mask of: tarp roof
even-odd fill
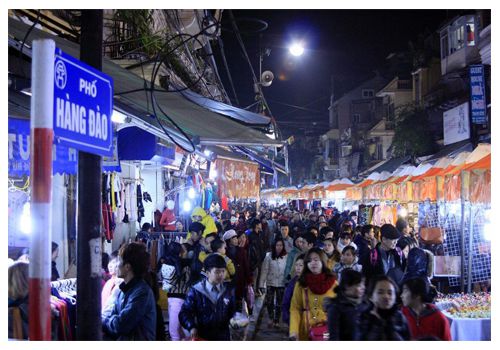
[[[162,109],[187,133],[192,137],[199,137],[200,144],[213,144],[249,146],[255,146],[264,145],[277,147],[283,145],[284,141],[270,139],[263,133],[224,116],[202,107],[188,100],[179,93],[169,92],[157,92],[155,96]],[[122,68],[108,59],[104,58],[102,71],[112,77],[114,81],[115,105],[125,112],[153,127],[161,130],[157,120],[149,116],[152,112],[150,98],[143,90],[144,80],[140,77]],[[33,39],[46,38],[53,39],[58,47],[73,57],[80,58],[79,45],[34,28],[26,39],[26,44],[30,46]],[[24,38],[30,26],[9,17],[8,28],[10,34],[20,41]],[[186,141],[161,112],[158,116],[167,127],[172,136],[178,141],[186,145]],[[119,95],[119,94],[136,89],[140,91]]]
[[[379,173],[384,172],[388,172],[392,173],[394,171],[399,167],[406,162],[410,160],[410,156],[405,156],[407,157],[392,158],[390,159],[386,162],[382,164],[378,167],[374,169],[372,169],[372,172],[377,172]]]

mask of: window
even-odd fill
[[[476,29],[474,16],[470,16],[468,17],[461,17],[441,32],[441,60],[466,46],[472,46],[476,45],[475,34]]]
[[[468,23],[466,26],[466,30],[467,38],[466,36],[467,42],[467,46],[474,46],[475,44],[475,38],[474,27],[474,23],[472,22],[473,23]]]
[[[374,90],[372,89],[363,89],[362,92],[362,97],[365,98],[369,98],[374,96]]]
[[[353,114],[352,117],[353,124],[357,124],[360,123],[360,114]]]

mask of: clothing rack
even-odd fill
[[[66,279],[54,281],[51,282],[51,288],[54,288],[59,291],[64,292],[76,291],[77,282],[77,278],[69,278],[71,279]]]

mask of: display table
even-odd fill
[[[448,319],[450,323],[450,330],[453,341],[487,341],[491,340],[491,295],[488,293],[483,293],[457,294],[441,295],[435,304],[443,313]]]
[[[473,318],[455,318],[451,317],[446,313],[444,313],[447,317],[450,322],[450,330],[453,341],[485,341],[491,340],[491,319],[485,318],[471,319]]]

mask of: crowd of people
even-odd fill
[[[431,285],[433,254],[419,246],[418,240],[405,220],[400,218],[395,225],[385,224],[380,227],[369,225],[356,225],[356,213],[342,212],[320,208],[300,212],[290,207],[270,208],[247,205],[209,216],[198,208],[193,211],[187,239],[182,242],[170,241],[153,272],[150,268],[150,256],[140,233],[135,242],[127,243],[111,255],[107,268],[108,274],[102,293],[102,326],[105,339],[126,340],[165,340],[164,322],[158,300],[159,290],[168,294],[168,332],[170,340],[232,340],[233,329],[245,327],[254,315],[255,298],[262,297],[269,317],[269,327],[287,333],[289,340],[451,340],[448,320],[432,303],[436,289]],[[9,268],[9,306],[26,298],[17,285],[24,262],[17,262]],[[9,337],[11,328],[9,317]]]

